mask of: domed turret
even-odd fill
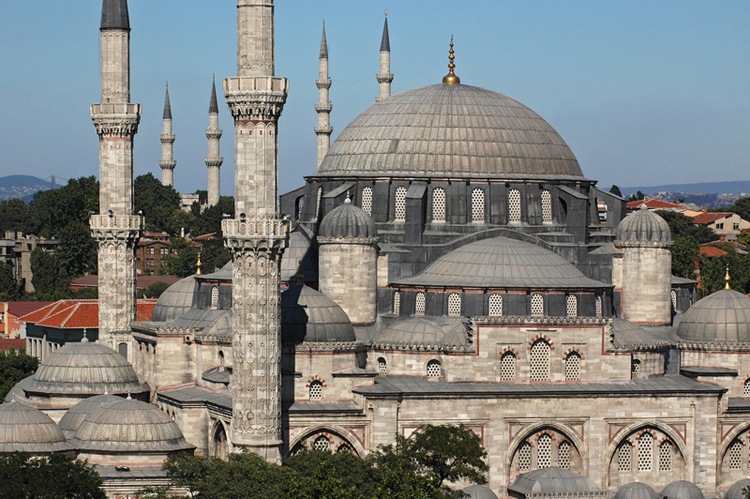
[[[343,204],[333,210],[322,220],[319,231],[319,238],[372,238],[377,237],[377,229],[372,217],[363,210],[351,203],[351,199],[347,198]]]
[[[668,247],[672,245],[671,231],[666,221],[654,212],[647,210],[644,204],[641,209],[623,219],[617,227],[615,245],[621,248],[636,244],[650,244],[656,246],[664,245]]]
[[[66,441],[64,434],[53,420],[47,415],[27,404],[13,401],[0,405],[0,453],[23,452],[29,452],[33,454],[45,454],[70,450],[70,446]]]
[[[355,342],[356,338],[352,324],[347,315],[335,302],[321,293],[307,286],[295,286],[281,294],[281,303],[282,341],[286,343],[313,342]]]

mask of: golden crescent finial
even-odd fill
[[[202,272],[201,253],[199,250],[198,255],[198,256],[196,264],[196,274],[201,276]]]
[[[443,78],[442,82],[445,84],[460,84],[460,79],[454,72],[455,66],[454,59],[455,61],[455,56],[453,38],[453,34],[451,37],[449,56],[449,73]]]
[[[729,270],[729,265],[726,266],[725,283],[725,289],[731,289],[730,284],[730,279],[731,281]]]

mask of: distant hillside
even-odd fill
[[[30,201],[35,193],[39,191],[48,190],[52,188],[52,183],[37,177],[25,175],[9,175],[11,176],[0,177],[0,201],[17,198],[23,199],[26,202]]]
[[[733,194],[738,196],[750,194],[750,181],[731,181],[729,182],[713,182],[701,183],[679,184],[672,184],[653,186],[625,187],[620,187],[621,191],[625,197],[635,193],[639,190],[645,193],[670,192],[676,192],[702,194]]]

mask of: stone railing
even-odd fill
[[[289,231],[289,222],[282,220],[253,220],[231,219],[226,219],[222,221],[222,231],[225,238],[230,239],[278,239],[282,239],[286,238]]]
[[[92,215],[90,221],[90,225],[93,230],[109,229],[118,230],[143,230],[143,217],[139,215],[110,215]]]
[[[262,92],[287,93],[289,89],[289,82],[286,78],[273,76],[259,76],[255,77],[234,77],[225,79],[223,85],[225,94],[236,92]]]

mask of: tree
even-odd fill
[[[66,455],[62,453],[53,453],[47,458],[39,458],[33,457],[26,453],[14,453],[0,456],[0,482],[3,486],[0,490],[0,499],[106,499],[106,495],[101,487],[102,480],[98,473],[84,461],[73,461]]]
[[[16,301],[21,297],[22,291],[21,287],[17,281],[15,275],[15,271],[11,263],[5,262],[0,262],[0,301]]]
[[[32,281],[37,299],[56,300],[64,297],[68,289],[71,280],[66,268],[60,265],[56,255],[47,253],[39,247],[32,251],[30,260],[32,273]]]
[[[145,221],[147,230],[167,230],[171,225],[171,220],[175,211],[180,211],[180,196],[173,187],[164,185],[150,173],[135,178],[133,187],[134,197],[134,209],[136,213],[142,211]]]
[[[656,210],[655,213],[663,218],[669,226],[672,234],[672,238],[675,242],[680,238],[686,236],[692,236],[699,244],[703,244],[714,241],[720,238],[712,229],[704,225],[698,225],[694,224],[693,219],[681,213],[668,210]]]
[[[0,380],[2,380],[2,385],[0,385],[0,400],[4,400],[7,395],[16,384],[27,377],[34,374],[39,365],[39,360],[35,357],[27,355],[24,349],[17,351],[13,349],[7,350],[0,350]]]
[[[65,187],[53,190],[36,192],[29,206],[34,222],[38,225],[37,236],[50,238],[52,237],[59,238],[63,228],[75,221],[88,223],[91,214],[99,212],[99,184],[94,176],[71,179]]]
[[[29,234],[35,233],[36,229],[36,225],[33,220],[31,211],[26,203],[20,199],[12,199],[0,202],[0,234],[4,235],[6,231],[18,231]]]
[[[672,274],[679,277],[695,279],[696,263],[699,254],[700,246],[694,237],[688,235],[680,237],[676,240],[672,249]]]
[[[736,200],[731,207],[728,208],[728,211],[736,213],[746,220],[750,220],[750,197],[745,197]]]
[[[322,483],[335,483],[354,484],[354,489],[349,491],[349,498],[369,498],[373,496],[380,480],[379,475],[371,460],[362,459],[352,452],[334,452],[304,449],[283,459],[283,466],[294,472],[297,476],[301,477],[294,490],[304,490],[304,486],[310,490],[314,490],[320,487]],[[320,483],[306,484],[307,478],[313,479]],[[317,473],[325,469],[325,473]]]
[[[609,192],[618,196],[623,197],[622,193],[619,187],[618,186],[613,184],[610,189]]]
[[[138,298],[159,298],[163,292],[170,287],[170,284],[162,281],[155,281],[149,286],[142,290],[138,291]]]
[[[700,292],[701,296],[705,296],[721,289],[725,288],[725,278],[728,267],[731,280],[730,284],[732,289],[744,294],[748,292],[750,281],[750,255],[740,256],[731,245],[715,243],[711,246],[716,246],[728,253],[722,256],[710,258],[706,257],[701,258],[699,263],[700,269],[700,279],[701,285]]]
[[[73,278],[92,273],[96,273],[98,265],[97,256],[97,242],[92,238],[89,223],[79,220],[75,220],[68,224],[60,230],[59,237],[59,243],[55,251],[55,256],[59,265],[64,268],[68,276]]]

